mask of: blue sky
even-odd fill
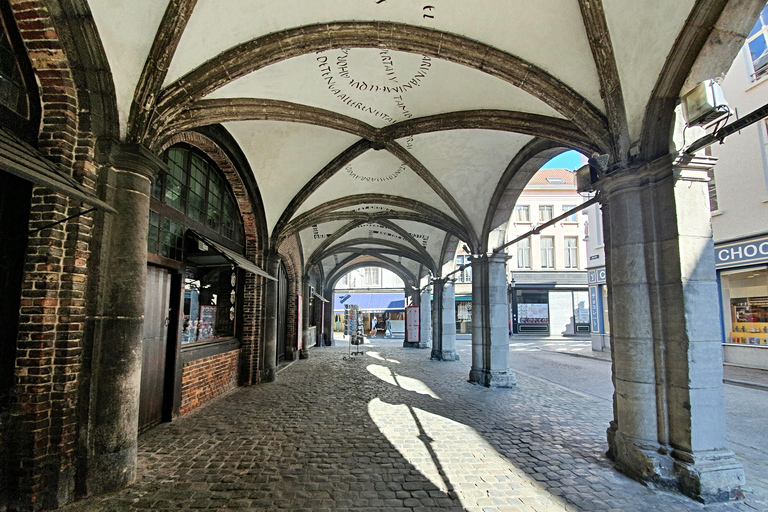
[[[572,171],[582,166],[581,159],[582,158],[581,154],[576,151],[571,150],[563,153],[552,159],[541,167],[545,169],[552,168],[564,168]]]

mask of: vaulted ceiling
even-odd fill
[[[664,140],[675,100],[698,55],[716,32],[728,0],[536,0],[484,0],[328,0],[267,2],[263,0],[131,0],[91,0],[90,7],[111,68],[122,139],[159,150],[181,132],[220,123],[236,141],[248,161],[260,193],[272,248],[294,234],[300,238],[304,262],[320,266],[327,277],[359,261],[380,261],[418,278],[428,271],[439,273],[461,239],[475,251],[487,250],[488,233],[498,227],[519,192],[544,159],[566,149],[610,154],[615,164],[640,155],[651,159],[666,151]]]

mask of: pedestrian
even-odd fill
[[[385,324],[385,337],[392,337],[391,324],[391,322],[389,318],[387,318]]]
[[[376,334],[377,318],[376,316],[372,316],[371,321],[371,327],[370,336],[374,338]]]

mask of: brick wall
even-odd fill
[[[71,499],[73,492],[77,421],[76,416],[77,390],[81,361],[87,267],[93,220],[88,214],[37,233],[29,240],[23,279],[13,395],[12,417],[16,455],[14,461],[19,473],[11,478],[19,484],[15,495],[20,503],[32,503],[49,507],[56,506]],[[96,171],[93,161],[93,135],[79,129],[90,113],[80,113],[78,91],[71,69],[69,57],[59,39],[52,19],[43,2],[11,0],[11,8],[39,85],[41,109],[41,120],[38,147],[40,152],[87,187],[94,188]],[[40,187],[34,187],[29,228],[34,230],[80,212],[85,208],[61,195]]]
[[[287,350],[297,350],[298,344],[298,314],[297,307],[298,296],[302,294],[302,282],[303,268],[301,263],[302,259],[299,236],[295,235],[282,242],[278,250],[280,256],[285,266],[288,280],[288,292],[287,325],[286,334],[287,338],[286,347]]]
[[[184,364],[182,374],[182,393],[180,415],[187,413],[208,401],[223,394],[237,386],[240,349],[192,361]]]

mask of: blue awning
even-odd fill
[[[352,294],[334,294],[334,312],[343,312],[346,304],[353,304],[357,305],[361,308],[361,312],[372,313],[381,313],[391,311],[404,311],[405,307],[405,299],[403,293],[374,293]]]

